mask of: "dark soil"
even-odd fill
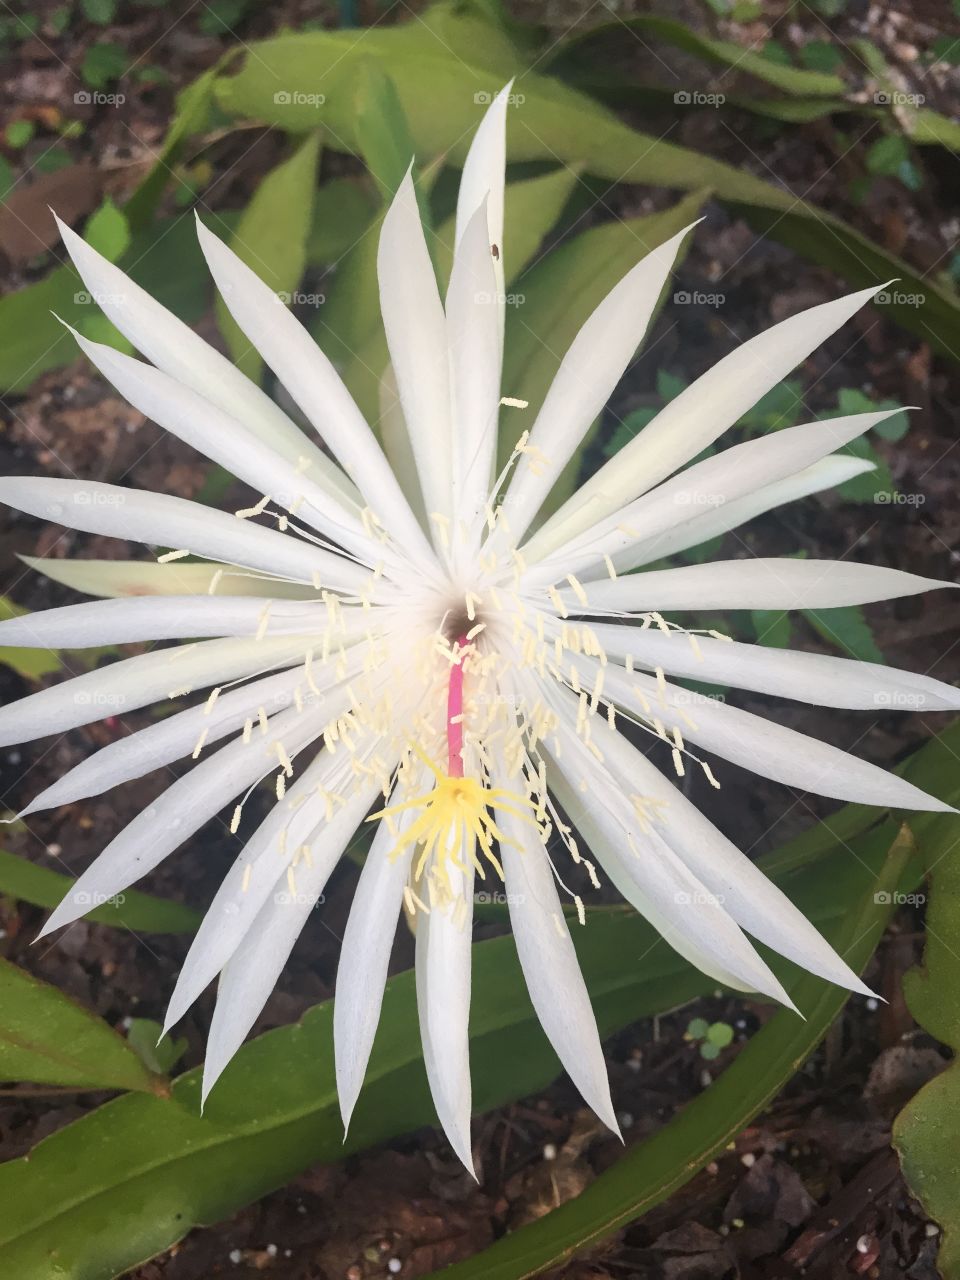
[[[919,957],[922,921],[907,911],[899,915],[875,956],[868,980],[891,1001],[881,1008],[853,1000],[821,1049],[765,1114],[719,1161],[639,1222],[566,1269],[567,1275],[713,1280],[796,1276],[934,1277],[937,1233],[907,1192],[889,1141],[891,1120],[904,1100],[943,1065],[944,1056],[914,1024],[900,994],[900,978]],[[290,1280],[387,1275],[414,1277],[466,1256],[575,1195],[620,1152],[563,1079],[543,1095],[477,1119],[474,1134],[480,1186],[466,1178],[439,1134],[427,1129],[333,1168],[315,1168],[225,1223],[200,1231],[133,1273],[140,1280],[195,1280],[260,1272]],[[847,555],[937,578],[954,578],[958,541],[960,391],[956,369],[869,307],[799,371],[811,416],[825,413],[849,386],[920,407],[903,442],[881,446],[907,504],[866,506],[815,496],[738,531],[747,548],[765,554]],[[169,87],[127,83],[127,111],[91,108],[83,136],[67,143],[76,167],[93,166],[93,176],[74,181],[76,223],[110,190],[122,197],[142,170],[171,115],[172,92],[217,58],[230,37],[204,33],[191,6],[157,9],[125,5],[107,35],[80,22],[68,41],[41,30],[14,52],[4,92],[12,114],[43,121],[50,110],[73,116],[77,68],[89,43],[109,37],[169,75]],[[658,367],[692,379],[744,337],[838,292],[840,283],[711,206],[676,283],[679,289],[721,291],[726,301],[718,308],[667,308],[615,404],[610,422],[653,397]],[[756,119],[707,114],[643,121],[643,127],[757,171],[772,170],[793,189],[844,215],[925,271],[942,270],[948,242],[950,155],[925,154],[924,186],[915,196],[894,179],[876,179],[870,201],[857,204],[849,194],[866,142],[838,160],[839,138],[822,123],[773,131]],[[4,473],[70,474],[191,496],[205,483],[206,463],[120,402],[79,362],[42,379],[3,408],[0,467]],[[43,912],[0,898],[0,953],[67,992],[118,1027],[131,1015],[160,1019],[188,942],[78,923],[55,941],[31,948]],[[726,1067],[768,1011],[724,996],[620,1033],[607,1046],[613,1094],[628,1145],[652,1132]],[[165,771],[102,798],[32,817],[6,844],[23,857],[76,873],[171,780]],[[783,841],[832,807],[724,766],[724,787],[694,795],[722,829],[753,855]],[[358,871],[345,860],[329,885],[323,919],[310,922],[257,1029],[286,1024],[332,993],[339,941]],[[938,592],[866,610],[886,661],[948,680],[956,679],[960,605]],[[839,713],[739,694],[734,700],[885,765],[895,763],[938,730],[932,717]],[[69,602],[72,594],[24,570],[16,554],[121,557],[127,548],[6,513],[0,526],[3,593],[32,610]],[[0,754],[3,805],[14,810],[95,748],[150,721],[148,710]],[[239,843],[218,818],[143,883],[149,891],[201,907],[210,900]],[[15,1157],[101,1101],[101,1095],[36,1096],[19,1086],[0,1093],[0,1157]],[[335,20],[331,6],[294,1],[250,12],[239,28],[245,40],[308,19]],[[3,246],[9,288],[45,270],[53,241],[37,221],[38,244]],[[738,1030],[734,1043],[709,1065],[682,1034],[693,1016],[729,1022]],[[214,207],[239,207],[271,160],[267,145],[261,167],[249,162],[208,197]],[[666,193],[626,186],[604,196],[606,207],[624,215],[664,204]],[[213,991],[185,1019],[186,1067],[201,1062]],[[825,35],[821,18],[802,8],[791,24],[818,28],[817,39],[846,39],[854,8]],[[912,19],[892,14],[874,40],[910,44]],[[619,61],[649,79],[645,51],[624,41]],[[25,680],[0,666],[4,702],[30,692]],[[393,967],[412,963],[411,943],[401,928]],[[823,642],[800,622],[793,643],[823,650]],[[738,555],[743,545],[731,535],[722,554]],[[755,27],[781,23],[779,7]],[[739,33],[745,44],[759,37],[750,26]]]

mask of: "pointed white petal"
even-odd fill
[[[268,596],[283,599],[318,599],[318,594],[312,587],[238,569],[228,564],[212,562],[199,563],[176,561],[165,564],[147,561],[124,561],[85,559],[61,559],[19,556],[26,565],[54,581],[88,595],[107,597],[158,595]]]
[[[328,570],[340,579],[344,560],[291,537],[185,499],[96,482],[42,477],[1,477],[0,501],[34,516],[79,530],[181,550],[313,584],[315,575],[324,578]],[[370,575],[355,567],[355,583],[363,585]]]
[[[348,1127],[365,1075],[378,1024],[396,924],[412,857],[412,850],[394,859],[389,855],[406,823],[398,824],[400,831],[394,835],[385,821],[381,821],[362,870],[341,945],[334,1008],[334,1036],[337,1088],[344,1127]]]
[[[590,529],[564,545],[536,567],[530,575],[531,581],[556,581],[571,572],[578,575],[609,557],[624,553],[632,546],[687,522],[691,512],[720,508],[776,481],[784,479],[869,430],[899,410],[888,410],[877,413],[860,414],[799,425],[748,441],[708,457],[593,525]],[[538,559],[536,535],[523,554],[528,563]]]
[[[251,486],[259,494],[269,494],[272,503],[364,557],[370,563],[376,563],[387,551],[365,532],[354,504],[344,506],[319,483],[320,477],[311,461],[304,455],[299,466],[290,463],[236,419],[198,393],[162,372],[109,346],[91,341],[71,329],[79,345],[94,365],[132,406]],[[328,576],[333,586],[336,566],[331,564]],[[343,569],[356,573],[347,563]]]
[[[458,251],[471,220],[483,203],[487,201],[488,251],[496,245],[496,254],[492,259],[493,288],[495,296],[490,303],[495,315],[494,323],[498,352],[502,356],[505,300],[504,253],[504,194],[506,151],[506,116],[513,83],[512,78],[490,104],[472,140],[464,165],[459,188],[456,214],[455,243]]]
[[[450,398],[445,317],[434,271],[427,248],[412,178],[408,169],[382,222],[377,263],[382,315],[393,368],[427,512],[450,516],[451,446]]]
[[[239,421],[294,466],[302,456],[310,459],[320,484],[350,503],[360,496],[346,477],[255,383],[251,382],[230,362],[57,218],[64,244],[92,298],[124,336],[158,368],[199,393]]]
[[[606,624],[590,624],[607,657],[621,663],[629,653],[636,665],[652,671],[659,667],[671,675],[751,690],[823,706],[867,710],[911,710],[930,711],[960,709],[960,689],[929,677],[882,665],[823,654],[770,648],[763,645],[720,640],[705,636],[691,637],[684,633]]]
[[[218,1078],[240,1046],[265,1005],[297,939],[355,829],[357,820],[369,805],[369,793],[366,806],[360,807],[356,797],[316,833],[311,843],[311,861],[298,865],[293,889],[284,870],[274,882],[273,892],[268,896],[223,968],[209,1036],[203,1076],[202,1097],[204,1102]]]
[[[856,476],[875,470],[875,465],[868,460],[842,454],[831,454],[792,475],[765,485],[738,499],[708,508],[701,514],[691,513],[691,518],[684,523],[668,530],[658,532],[613,557],[616,571],[625,573],[649,563],[681,552],[737,527],[774,508],[816,493],[839,486]],[[594,570],[594,576],[606,576],[607,568]]]
[[[643,572],[591,584],[587,590],[590,610],[624,612],[735,609],[781,610],[819,609],[868,603],[956,585],[892,569],[849,561],[754,557],[745,559],[688,565],[674,569]]]
[[[532,428],[529,444],[537,450],[535,467],[522,456],[510,484],[504,504],[509,513],[510,539],[518,542],[623,375],[645,333],[688,227],[649,253],[607,295],[580,330],[563,359]],[[571,533],[562,532],[563,541],[580,530],[574,526]],[[544,555],[556,544],[544,543]],[[620,504],[616,501],[601,514]]]
[[[809,971],[846,988],[867,995],[873,994],[792,902],[695,807],[659,770],[621,735],[598,723],[595,733],[607,766],[620,784],[660,803],[649,810],[649,821],[694,874],[723,905],[736,922],[751,935]]]
[[[630,443],[609,460],[547,523],[537,535],[537,553],[544,556],[598,520],[653,487],[706,448],[881,289],[882,284],[809,309],[774,326],[735,349],[672,400]]]
[[[907,781],[838,748],[741,709],[638,673],[629,675],[609,664],[604,670],[604,696],[635,716],[658,717],[671,733],[675,728],[687,742],[695,743],[755,773],[793,787],[842,800],[922,811],[952,812],[951,806],[930,796]],[[594,679],[598,665],[576,659],[585,686]]]
[[[497,282],[494,274],[487,223],[487,207],[485,199],[472,217],[456,249],[446,304],[446,332],[450,363],[453,431],[452,435],[453,553],[464,552],[464,558],[475,556],[479,543],[486,503],[494,477],[500,393],[500,344],[497,314]]]
[[[203,735],[203,749],[206,750],[229,733],[241,729],[248,718],[256,721],[261,706],[268,716],[291,705],[296,687],[306,688],[303,667],[297,667],[220,695],[211,706],[209,701],[170,716],[111,743],[87,757],[39,794],[18,816],[22,816],[100,794],[113,787],[190,755]]]
[[[792,1002],[777,978],[754,949],[718,898],[678,857],[657,832],[639,820],[626,794],[586,749],[566,723],[560,729],[563,751],[559,757],[551,756],[551,787],[619,892],[656,928],[671,947],[702,971],[733,989],[762,992],[792,1008]],[[586,782],[588,795],[603,795],[603,804],[588,804],[580,787]]]
[[[174,783],[154,803],[135,817],[74,883],[70,891],[49,918],[38,938],[82,917],[95,905],[111,898],[148,873],[232,799],[259,778],[280,770],[276,743],[281,740],[290,758],[321,730],[326,717],[316,711],[306,714],[291,710],[276,716],[266,736],[255,735],[248,744],[238,739],[201,762]]]
[[[0,646],[19,645],[72,648],[199,637],[304,634],[326,628],[325,607],[322,603],[279,602],[266,598],[168,597],[104,600],[60,607],[0,620]]]
[[[620,1133],[610,1094],[607,1070],[591,1004],[561,906],[547,852],[535,831],[526,823],[498,809],[497,822],[509,842],[500,845],[511,924],[527,988],[536,1013],[563,1066],[586,1102],[613,1133]],[[503,777],[498,785],[508,789],[509,781]]]
[[[76,728],[113,715],[120,715],[157,701],[302,661],[315,642],[314,637],[278,637],[270,639],[234,639],[214,640],[143,654],[88,672],[49,688],[43,689],[0,708],[0,745],[9,745]]]
[[[233,318],[271,368],[346,471],[389,533],[409,552],[428,565],[434,562],[429,546],[371,430],[332,365],[305,328],[292,316],[263,281],[198,220],[197,229],[201,247],[218,289]]]
[[[470,1122],[472,1099],[469,1060],[469,1023],[474,867],[466,848],[460,856],[467,870],[463,872],[448,863],[453,904],[433,903],[430,912],[417,914],[416,963],[419,1019],[427,1076],[441,1126],[458,1157],[470,1173],[476,1178],[471,1146]]]

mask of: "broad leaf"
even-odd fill
[[[0,960],[0,1080],[59,1085],[84,1089],[111,1089],[155,1092],[164,1087],[130,1046],[102,1020],[76,1003],[54,987],[43,982],[6,960]]]
[[[188,906],[129,889],[108,902],[93,907],[85,918],[98,923],[129,929],[137,933],[182,933],[195,931],[202,916]],[[39,866],[9,852],[0,850],[0,894],[41,907],[52,908],[59,904],[72,885],[74,878],[47,867]]]

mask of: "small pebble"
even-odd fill
[[[544,1159],[550,1161],[554,1160],[557,1155],[557,1149],[555,1144],[551,1143],[546,1143],[543,1148],[542,1153]]]
[[[868,998],[866,1001],[866,1007],[869,1011],[874,1012],[879,1008],[879,1001],[874,998]]]
[[[232,1249],[228,1256],[231,1263],[237,1266],[242,1260],[243,1255],[241,1249]]]
[[[871,1237],[865,1234],[858,1238],[856,1242],[856,1250],[861,1254],[866,1254],[871,1250],[872,1244]]]
[[[719,1166],[716,1161],[711,1161],[706,1167],[706,1172],[711,1176],[716,1176],[719,1171]]]
[[[398,1274],[402,1268],[402,1263],[400,1259],[392,1257],[387,1264],[388,1270],[391,1274]]]
[[[46,852],[52,856],[59,856],[62,851],[62,846],[58,843],[52,843],[46,846]]]
[[[266,1247],[266,1252],[271,1258],[277,1256],[278,1252],[278,1246],[273,1243],[269,1243]]]
[[[932,1238],[938,1235],[940,1230],[938,1224],[929,1221],[925,1226],[925,1234],[927,1238]]]
[[[741,1157],[741,1164],[748,1169],[753,1167],[756,1162],[756,1157],[754,1153],[746,1152]]]
[[[628,1112],[621,1112],[616,1116],[621,1129],[627,1129],[631,1128],[634,1122],[634,1118],[632,1114]]]

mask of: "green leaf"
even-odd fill
[[[117,0],[81,0],[81,8],[88,21],[97,25],[107,25],[114,20],[117,8]]]
[[[175,1040],[163,1034],[161,1024],[149,1019],[134,1018],[129,1020],[127,1028],[127,1041],[151,1072],[166,1076],[187,1050],[189,1041],[182,1037]]]
[[[35,681],[61,670],[63,664],[55,651],[44,648],[0,647],[0,663],[12,669],[25,679]],[[21,616],[28,611],[16,605],[5,596],[0,596],[0,620]]]
[[[251,6],[251,0],[204,0],[204,12],[200,15],[199,28],[206,34],[214,35],[235,34],[234,28],[243,20]]]
[[[866,156],[866,166],[871,173],[879,175],[897,176],[904,161],[909,159],[909,145],[902,135],[895,134],[880,138],[869,147]]]
[[[332,1064],[330,1001],[311,1009],[299,1025],[268,1033],[241,1049],[199,1116],[199,1071],[192,1071],[175,1080],[169,1102],[140,1096],[117,1099],[45,1140],[24,1159],[0,1166],[0,1194],[9,1211],[0,1228],[0,1269],[22,1280],[49,1280],[50,1240],[57,1240],[59,1280],[104,1280],[170,1246],[192,1227],[224,1217],[317,1161],[332,1161],[433,1120],[416,1029],[414,974],[406,972],[389,981],[370,1070],[347,1141],[343,1146]],[[476,944],[470,1033],[476,1110],[482,1111],[542,1088],[559,1070],[530,1006],[510,936]],[[602,928],[576,928],[573,936],[603,1036],[638,1018],[665,1011],[715,989],[715,982],[688,965],[630,908],[600,908]],[[817,847],[791,853],[776,875],[781,886],[830,937],[851,920],[850,907],[871,885],[897,827],[889,823],[868,836],[853,838],[850,821],[838,816],[835,830],[849,836],[849,852],[832,837],[820,859]],[[956,776],[941,788],[947,798],[960,791]],[[777,961],[778,973],[785,979],[796,970]],[[945,741],[949,751],[960,745],[958,733]],[[96,1235],[88,1229],[93,1216],[100,1226]],[[913,763],[925,760],[929,747]]]
[[[727,1047],[732,1043],[734,1036],[733,1028],[729,1024],[721,1022],[714,1022],[707,1028],[706,1039],[713,1045],[720,1049]]]
[[[108,197],[101,206],[89,218],[84,229],[84,237],[88,243],[110,261],[115,262],[126,252],[130,243],[130,229],[124,212]]]
[[[804,610],[803,614],[817,633],[845,656],[867,662],[884,663],[884,657],[877,644],[870,626],[859,606],[841,606],[823,611]]]
[[[792,622],[789,613],[766,610],[753,610],[750,615],[756,641],[768,647],[785,648],[789,646],[792,633]]]
[[[7,196],[14,186],[16,180],[11,167],[7,161],[0,155],[0,201],[5,200]]]
[[[268,173],[262,180],[230,239],[231,248],[277,295],[277,306],[296,303],[296,291],[306,265],[306,243],[311,224],[320,142],[319,132],[305,139],[289,158]],[[235,364],[254,381],[259,381],[263,365],[260,356],[234,321],[222,299],[218,295],[215,306],[217,319]]]
[[[391,200],[414,158],[415,148],[395,83],[376,59],[367,59],[359,64],[355,99],[354,128],[359,152],[375,182],[385,203]],[[422,219],[428,211],[421,193],[417,193]]]
[[[461,163],[485,102],[510,76],[524,69],[507,42],[490,38],[491,24],[461,16],[455,3],[430,9],[431,20],[370,28],[362,32],[324,31],[279,36],[250,45],[239,73],[216,80],[215,93],[230,115],[263,120],[292,131],[312,130],[319,122],[327,131],[327,146],[358,152],[352,90],[360,61],[381,58],[396,86],[419,155],[448,154],[453,163]],[[594,175],[612,182],[633,181],[687,190],[710,188],[756,227],[859,286],[897,277],[905,291],[924,294],[923,308],[893,301],[887,313],[945,354],[960,352],[960,308],[955,297],[913,270],[835,216],[746,171],[666,141],[634,131],[590,99],[537,72],[524,72],[516,104],[508,115],[508,159],[584,164]],[[296,100],[296,94],[315,98],[318,83],[324,86],[325,101],[320,107]],[[283,85],[284,102],[276,101],[278,83]]]
[[[528,411],[506,410],[501,431],[501,467],[523,429],[531,425],[562,358],[582,324],[609,291],[638,260],[695,219],[707,196],[698,192],[663,212],[595,227],[566,242],[529,269],[516,283],[517,294],[524,298],[523,305],[507,309],[503,381],[503,394],[530,402]],[[582,457],[582,449],[563,472],[540,515],[544,517],[564,501],[576,485]]]
[[[804,66],[812,70],[829,74],[838,72],[843,67],[843,56],[839,48],[834,44],[820,40],[813,40],[802,46],[799,52],[799,57]]]
[[[0,324],[5,340],[0,345],[0,391],[23,390],[42,373],[78,358],[76,343],[55,317],[59,316],[75,327],[84,330],[94,309],[88,293],[71,266],[61,266],[36,283],[0,299]],[[148,231],[134,235],[129,250],[118,263],[141,285],[188,323],[199,318],[205,308],[209,290],[209,277],[198,246],[192,217],[182,215],[175,219],[165,219]],[[113,345],[119,345],[123,340],[111,327]]]
[[[24,119],[11,121],[5,128],[5,140],[10,147],[18,150],[25,146],[34,136],[36,127],[34,121]]]
[[[805,1014],[805,1021],[789,1010],[780,1010],[751,1040],[722,1075],[654,1135],[632,1148],[574,1199],[535,1222],[510,1233],[476,1257],[432,1274],[444,1280],[514,1280],[561,1265],[582,1249],[601,1240],[663,1201],[701,1168],[723,1152],[740,1131],[773,1100],[821,1040],[845,1004],[849,993],[806,974],[792,993]],[[839,939],[839,949],[854,969],[863,969],[881,935],[892,908],[877,904],[876,892],[889,894],[897,884],[911,848],[908,836],[897,839],[874,887],[848,919]]]
[[[85,918],[95,922],[129,929],[137,933],[182,933],[196,931],[202,915],[188,906],[133,890],[128,890],[109,901],[93,908]],[[37,906],[52,908],[59,904],[73,883],[73,877],[30,862],[14,854],[0,850],[0,893]]]
[[[124,74],[129,64],[128,54],[122,45],[112,42],[104,42],[91,45],[86,49],[81,66],[81,76],[84,82],[92,88],[101,90]]]
[[[923,965],[906,973],[903,986],[907,1004],[918,1024],[957,1054],[960,1050],[960,959],[956,947],[960,917],[960,819],[944,817],[932,822],[928,814],[916,823],[918,844],[930,876]],[[928,1083],[908,1102],[895,1121],[893,1136],[907,1184],[942,1230],[937,1271],[948,1280],[960,1275],[960,1169],[956,1157],[960,1133],[960,1067],[956,1055],[946,1070]],[[956,778],[956,757],[942,750],[940,760],[943,779]]]
[[[377,202],[363,182],[348,178],[336,178],[322,185],[315,195],[313,209],[313,220],[307,239],[306,252],[308,265],[336,265],[362,236],[376,215]]]
[[[95,1088],[154,1092],[159,1085],[154,1075],[147,1071],[137,1054],[104,1022],[56,989],[0,958],[0,1079],[83,1088]]]

